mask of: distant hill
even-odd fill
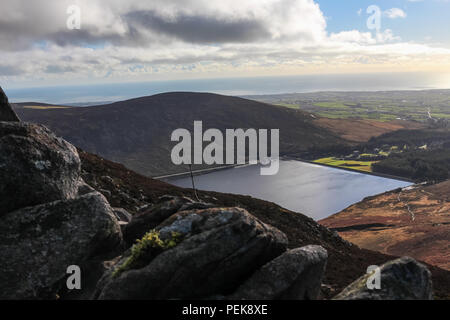
[[[67,107],[72,105],[60,105],[45,103],[38,102],[34,102],[30,101],[31,102],[26,102],[10,103],[15,106],[14,107],[19,109],[22,108],[26,108],[32,106],[45,106],[50,107],[65,106]]]
[[[170,141],[170,135],[174,129],[185,128],[192,131],[194,120],[203,120],[203,129],[216,128],[221,130],[238,128],[273,129],[280,129],[280,154],[286,154],[302,152],[313,146],[333,145],[346,142],[335,134],[314,124],[313,119],[309,114],[299,110],[292,110],[241,98],[204,93],[175,92],[143,97],[105,105],[79,108],[30,108],[16,107],[16,111],[23,121],[42,123],[69,141],[87,151],[98,154],[108,159],[119,162],[142,174],[153,176],[186,171],[186,168],[173,165],[170,159],[170,152],[175,143]]]

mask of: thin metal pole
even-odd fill
[[[194,191],[195,196],[198,202],[199,201],[200,203],[200,200],[197,193],[195,186],[193,173],[192,170],[192,166],[193,165],[189,164],[189,167],[192,184],[192,187]]]

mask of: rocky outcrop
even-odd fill
[[[351,284],[333,299],[340,300],[429,300],[433,299],[433,295],[431,274],[427,267],[408,257],[404,257],[384,264],[380,268],[380,289],[369,289],[367,283],[369,279],[373,274],[371,273],[363,276]]]
[[[158,238],[164,241],[175,237],[181,242],[173,241],[174,246],[167,249],[158,254],[149,254],[144,250],[135,255],[138,250],[129,250],[100,282],[97,297],[101,299],[169,299],[200,298],[220,294],[230,294],[246,278],[267,262],[278,256],[286,250],[287,242],[286,236],[276,229],[264,224],[244,210],[237,208],[214,208],[210,209],[185,211],[173,215],[156,228]],[[141,259],[139,263],[134,263],[138,268],[124,268],[125,265],[131,265],[130,259],[135,261]],[[159,242],[153,238],[157,246]]]
[[[121,222],[129,223],[131,221],[132,217],[132,215],[126,210],[122,208],[113,208],[113,211],[118,221]]]
[[[80,174],[80,161],[76,148],[61,138],[57,137],[44,126],[18,122],[0,122],[0,216],[8,212],[21,208],[59,200],[66,200],[75,198],[78,194],[78,189],[81,183]]]
[[[148,210],[142,212],[135,215],[128,225],[124,229],[124,239],[130,247],[136,240],[141,238],[145,233],[154,228],[164,221],[166,219],[178,211],[187,209],[186,205],[192,205],[195,203],[190,198],[184,197],[163,196],[159,199],[159,203],[153,206]]]
[[[256,272],[245,282],[241,285],[235,293],[228,297],[230,300],[274,300],[278,299],[283,300],[314,300],[318,298],[323,274],[324,274],[327,260],[327,252],[322,246],[308,246],[287,251],[280,256],[269,262]]]
[[[18,122],[20,121],[18,117],[12,108],[8,101],[8,99],[4,92],[2,88],[0,86],[0,121],[9,121]]]
[[[104,197],[100,193],[94,192],[72,200],[57,201],[37,206],[20,209],[9,213],[3,216],[0,221],[0,250],[2,258],[0,262],[0,282],[2,286],[0,293],[0,299],[53,298],[66,274],[69,265],[80,265],[97,254],[110,250],[120,243],[121,237],[120,230],[111,208]]]
[[[44,126],[14,121],[0,122],[0,299],[55,299],[60,290],[64,291],[63,285],[67,274],[67,268],[72,265],[85,266],[114,251],[122,241],[122,236],[118,222],[107,200],[80,178],[80,161],[76,148],[65,140],[56,136]],[[7,99],[1,91],[0,97],[2,115]],[[92,280],[95,284],[100,276]]]

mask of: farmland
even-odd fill
[[[272,95],[248,96],[248,98],[285,107],[294,108],[313,113],[319,116],[335,119],[365,119],[383,121],[401,120],[424,121],[431,118],[438,119],[450,119],[450,90],[426,90],[422,91],[359,92],[331,92],[303,93]]]

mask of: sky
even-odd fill
[[[2,0],[2,14],[0,18],[0,85],[9,88],[20,88],[56,85],[70,85],[191,79],[323,74],[343,74],[393,72],[423,72],[450,75],[450,0],[260,0],[70,0]]]

